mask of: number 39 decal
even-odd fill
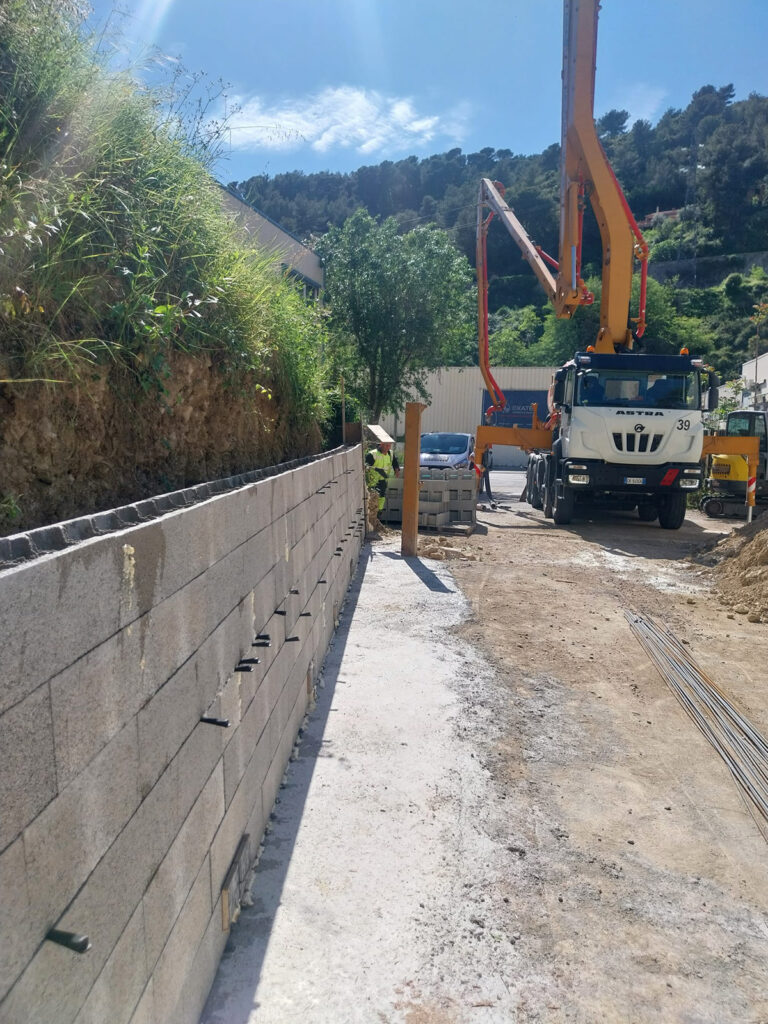
[[[677,419],[676,429],[681,430],[686,430],[690,429],[690,419]]]

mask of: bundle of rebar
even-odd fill
[[[634,612],[628,611],[624,613],[633,632],[691,719],[720,755],[736,782],[746,806],[764,837],[768,841],[768,741],[735,706],[711,678],[700,668],[684,645],[668,628]]]

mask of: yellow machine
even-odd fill
[[[741,455],[736,454],[712,456],[710,476],[707,482],[712,493],[702,500],[701,507],[706,514],[714,518],[725,516],[744,516],[751,475],[747,460]],[[728,413],[724,437],[733,438],[757,437],[759,441],[759,454],[757,470],[753,482],[755,501],[758,505],[768,505],[768,446],[768,415],[765,411],[739,410]]]
[[[490,424],[507,404],[489,366],[486,237],[494,216],[504,224],[541,282],[559,318],[570,318],[579,306],[594,301],[580,274],[583,216],[588,200],[598,223],[602,244],[602,292],[599,329],[595,342],[557,371],[552,383],[548,420],[542,423],[535,411],[532,428],[481,425],[476,432],[476,464],[485,465],[484,453],[492,444],[517,446],[529,452],[526,497],[559,525],[591,506],[637,509],[639,518],[647,523],[657,519],[664,529],[679,529],[685,517],[688,495],[701,487],[703,457],[717,452],[742,453],[749,457],[751,473],[757,464],[756,439],[706,437],[701,413],[706,388],[709,411],[717,407],[717,376],[684,349],[679,355],[635,354],[634,343],[644,332],[648,249],[596,133],[594,118],[594,90],[599,0],[564,0],[564,21],[559,260],[553,259],[531,240],[505,199],[503,186],[484,178],[481,182],[477,221],[477,250],[479,365],[492,402],[486,414]],[[641,261],[640,307],[633,319],[629,316],[634,259]],[[747,488],[747,502],[753,504],[753,492]]]

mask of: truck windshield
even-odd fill
[[[651,370],[633,371],[603,370],[589,370],[578,375],[575,404],[583,406],[599,406],[672,409],[700,409],[699,377],[696,372],[680,373],[659,373]]]
[[[429,433],[421,435],[421,454],[438,454],[457,455],[465,453],[468,449],[468,435],[456,433]]]

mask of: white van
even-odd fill
[[[420,455],[420,467],[425,468],[460,469],[474,467],[474,450],[475,440],[473,435],[466,433],[442,432],[434,432],[421,434]]]

